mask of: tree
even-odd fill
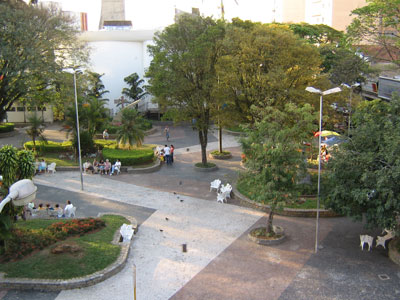
[[[255,121],[257,109],[264,109],[269,106],[284,107],[287,102],[300,103],[306,103],[309,98],[305,91],[305,87],[314,84],[319,73],[321,61],[317,48],[296,36],[285,26],[273,24],[262,24],[246,22],[236,19],[228,26],[222,54],[217,66],[219,82],[218,88],[222,90],[228,104],[233,105],[244,123]]]
[[[368,0],[366,6],[353,10],[352,13],[355,17],[350,25],[348,26],[347,30],[353,44],[375,45],[378,46],[378,50],[375,55],[379,57],[382,60],[390,61],[400,66],[400,21],[399,17],[400,13],[400,0]]]
[[[110,91],[106,90],[101,78],[105,74],[101,74],[94,72],[88,71],[86,75],[88,83],[87,81],[88,86],[86,94],[88,97],[92,97],[103,100],[107,101],[109,100],[102,97]]]
[[[33,151],[36,151],[36,139],[40,137],[43,141],[47,141],[43,133],[45,129],[45,124],[43,119],[37,116],[36,112],[35,114],[34,114],[28,118],[30,125],[27,131],[26,130],[27,133],[31,138],[33,142]]]
[[[14,102],[36,91],[45,89],[54,83],[53,79],[56,73],[63,69],[69,63],[81,62],[87,59],[83,44],[78,41],[77,31],[74,27],[74,20],[54,7],[44,8],[39,5],[27,5],[24,1],[8,0],[0,2],[0,120],[4,117],[6,112]]]
[[[398,226],[398,218],[400,211],[400,188],[398,184],[400,177],[400,163],[398,156],[400,149],[400,134],[399,130],[400,122],[400,96],[394,96],[391,102],[385,102],[378,100],[363,102],[357,109],[352,119],[355,125],[350,141],[342,145],[333,155],[333,159],[329,164],[329,187],[326,192],[329,207],[342,214],[350,216],[357,220],[365,219],[367,226],[394,229]]]
[[[337,30],[327,25],[323,24],[317,24],[299,23],[294,24],[288,24],[289,28],[297,35],[306,40],[310,43],[314,45],[319,44],[332,44],[336,45],[343,40],[344,36],[343,32]]]
[[[127,103],[131,103],[133,102],[141,99],[147,94],[141,87],[141,86],[144,82],[144,80],[139,78],[139,76],[136,72],[124,78],[124,81],[128,84],[129,88],[123,88],[122,93],[124,95],[129,99],[131,99],[132,100]],[[122,105],[122,109],[123,108],[123,104],[122,102],[117,104],[117,106]]]
[[[224,22],[197,16],[184,14],[178,18],[175,24],[169,26],[160,33],[156,34],[154,39],[155,45],[148,48],[153,58],[146,76],[150,78],[148,90],[155,98],[162,108],[166,109],[174,121],[189,121],[196,120],[195,127],[198,131],[203,165],[207,165],[207,157],[206,152],[210,122],[213,116],[211,107],[214,102],[212,91],[217,82],[216,65],[221,49],[221,44],[225,31]]]
[[[246,157],[246,166],[249,171],[243,176],[251,188],[251,192],[254,196],[256,201],[270,206],[270,210],[267,222],[267,234],[273,234],[273,220],[274,214],[277,208],[284,203],[292,200],[296,196],[296,185],[306,172],[306,159],[301,150],[303,141],[307,139],[314,128],[313,122],[318,117],[312,113],[312,108],[309,104],[299,107],[293,104],[286,104],[284,108],[280,109],[273,107],[268,107],[263,111],[258,111],[260,121],[256,121],[251,129],[247,129],[248,137],[241,140],[244,153]]]
[[[137,147],[141,146],[144,139],[144,132],[141,128],[141,122],[142,118],[137,110],[127,108],[122,110],[121,125],[117,132],[117,139],[116,137],[117,142],[123,146],[128,146],[129,149],[136,143]]]

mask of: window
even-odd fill
[[[15,107],[11,107],[6,111],[11,111],[15,112],[16,110],[16,108]]]
[[[37,107],[37,110],[40,111],[46,111],[46,107]]]
[[[25,111],[25,107],[17,107],[17,111],[21,112]]]
[[[36,111],[36,107],[28,107],[27,110],[30,111]]]

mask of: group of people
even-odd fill
[[[165,162],[168,165],[172,165],[172,164],[174,161],[174,146],[171,144],[170,146],[166,145],[165,146],[164,148],[161,148],[159,145],[156,149],[156,154],[160,160],[161,162]]]
[[[73,206],[70,200],[68,200],[66,205],[64,209],[58,204],[57,204],[53,207],[49,204],[44,205],[43,203],[40,203],[37,208],[34,203],[30,202],[28,205],[28,208],[31,212],[33,216],[36,211],[46,210],[50,211],[54,211],[57,213],[57,217],[60,218],[66,217],[70,217]]]
[[[109,159],[97,161],[95,158],[92,165],[88,160],[83,164],[84,172],[93,174],[98,173],[104,175],[112,175],[120,173],[121,169],[121,164],[122,166],[120,159],[117,159],[115,163],[113,165],[109,160]]]

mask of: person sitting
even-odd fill
[[[73,207],[74,207],[69,199],[67,202],[67,204],[64,209],[64,216],[70,218],[73,213]]]
[[[118,158],[114,165],[112,165],[110,176],[114,174],[114,170],[117,174],[120,173],[121,165],[122,165],[120,160]]]
[[[94,173],[94,169],[92,165],[89,161],[86,161],[83,165],[84,171],[85,173],[89,173],[89,171],[92,175]]]
[[[109,160],[110,159],[106,159],[106,161],[104,165],[104,174],[109,174],[109,173],[111,169],[111,164]]]
[[[99,171],[99,163],[96,159],[96,157],[93,161],[93,165],[94,173],[98,173]]]
[[[103,160],[100,160],[99,165],[98,163],[99,171],[100,174],[104,174],[105,164]]]
[[[64,216],[64,212],[63,209],[58,205],[60,204],[56,204],[55,207],[55,211],[57,212],[57,216],[58,218],[62,218]]]
[[[39,210],[44,210],[47,208],[44,207],[42,203],[40,203],[38,207]]]
[[[39,173],[44,172],[46,171],[47,165],[44,159],[42,159],[39,164],[38,169]]]
[[[54,210],[54,209],[53,206],[52,208],[50,204],[46,204],[46,209],[49,210]]]

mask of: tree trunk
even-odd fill
[[[207,163],[207,155],[206,151],[207,145],[207,138],[208,130],[199,129],[199,138],[201,147],[202,163],[204,165],[208,164]]]
[[[273,228],[273,222],[274,210],[271,206],[271,209],[268,217],[267,224],[267,234],[269,234],[274,233]]]
[[[220,124],[219,127],[218,131],[219,147],[219,151],[221,154],[223,150],[222,145],[222,128]]]

